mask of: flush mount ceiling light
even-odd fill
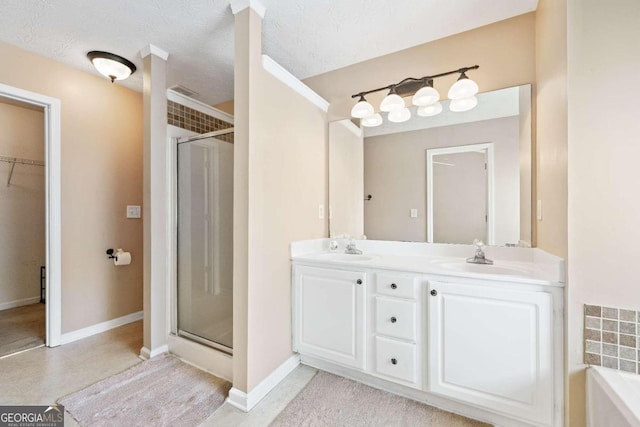
[[[87,56],[99,73],[109,78],[112,83],[116,80],[124,80],[136,71],[136,66],[130,61],[120,56],[108,52],[98,51],[92,51],[87,54]]]
[[[410,110],[406,107],[404,97],[412,96],[412,104],[419,107],[417,112],[418,116],[427,117],[439,114],[443,109],[440,103],[440,94],[433,86],[434,79],[455,74],[460,74],[459,78],[449,90],[448,95],[451,100],[450,110],[456,112],[468,111],[476,106],[478,101],[475,96],[479,90],[478,85],[466,75],[467,71],[479,69],[479,65],[476,65],[421,78],[408,77],[397,83],[352,95],[352,98],[360,98],[351,111],[352,117],[362,119],[362,125],[368,127],[377,126],[383,123],[381,115],[376,113],[372,105],[365,100],[364,96],[376,92],[388,90],[388,95],[382,100],[379,110],[389,113],[387,117],[390,122],[400,123],[409,120],[411,116]]]

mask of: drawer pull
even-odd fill
[[[359,285],[361,285],[363,283],[361,279],[357,279],[356,283]]]
[[[393,358],[392,357],[391,362],[394,366],[395,365],[397,364],[397,359]]]
[[[390,285],[391,289],[397,289],[397,285],[394,283],[393,283]]]
[[[390,318],[391,323],[396,323],[397,319],[395,316]]]
[[[433,289],[435,290],[431,290],[430,294],[433,296],[437,296],[438,292],[437,294],[437,290]]]

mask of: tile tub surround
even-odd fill
[[[217,118],[208,115],[202,112],[169,100],[167,104],[167,124],[175,126],[201,134],[233,127],[232,124]],[[227,142],[233,143],[233,134],[228,135],[224,135],[219,138]]]
[[[632,373],[640,374],[640,312],[635,310],[597,306],[593,305],[584,305],[584,364],[600,366]]]

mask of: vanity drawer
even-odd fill
[[[389,377],[401,380],[410,383],[414,386],[419,386],[418,382],[417,351],[416,344],[407,343],[381,337],[376,337],[375,342],[375,368],[377,373]]]
[[[416,278],[413,276],[406,276],[395,274],[390,274],[378,273],[376,276],[376,290],[378,294],[393,296],[398,297],[416,299]]]
[[[398,338],[415,341],[417,334],[417,330],[416,313],[417,309],[416,302],[384,297],[375,297],[375,327],[376,333]]]

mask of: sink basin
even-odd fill
[[[529,276],[532,274],[527,269],[510,266],[479,264],[474,264],[461,261],[455,262],[443,262],[439,264],[442,268],[458,272],[469,273],[480,273],[496,275],[523,276]]]
[[[357,254],[333,253],[322,254],[318,255],[318,258],[327,260],[338,261],[359,262],[370,261],[374,259],[374,257],[365,255]]]

